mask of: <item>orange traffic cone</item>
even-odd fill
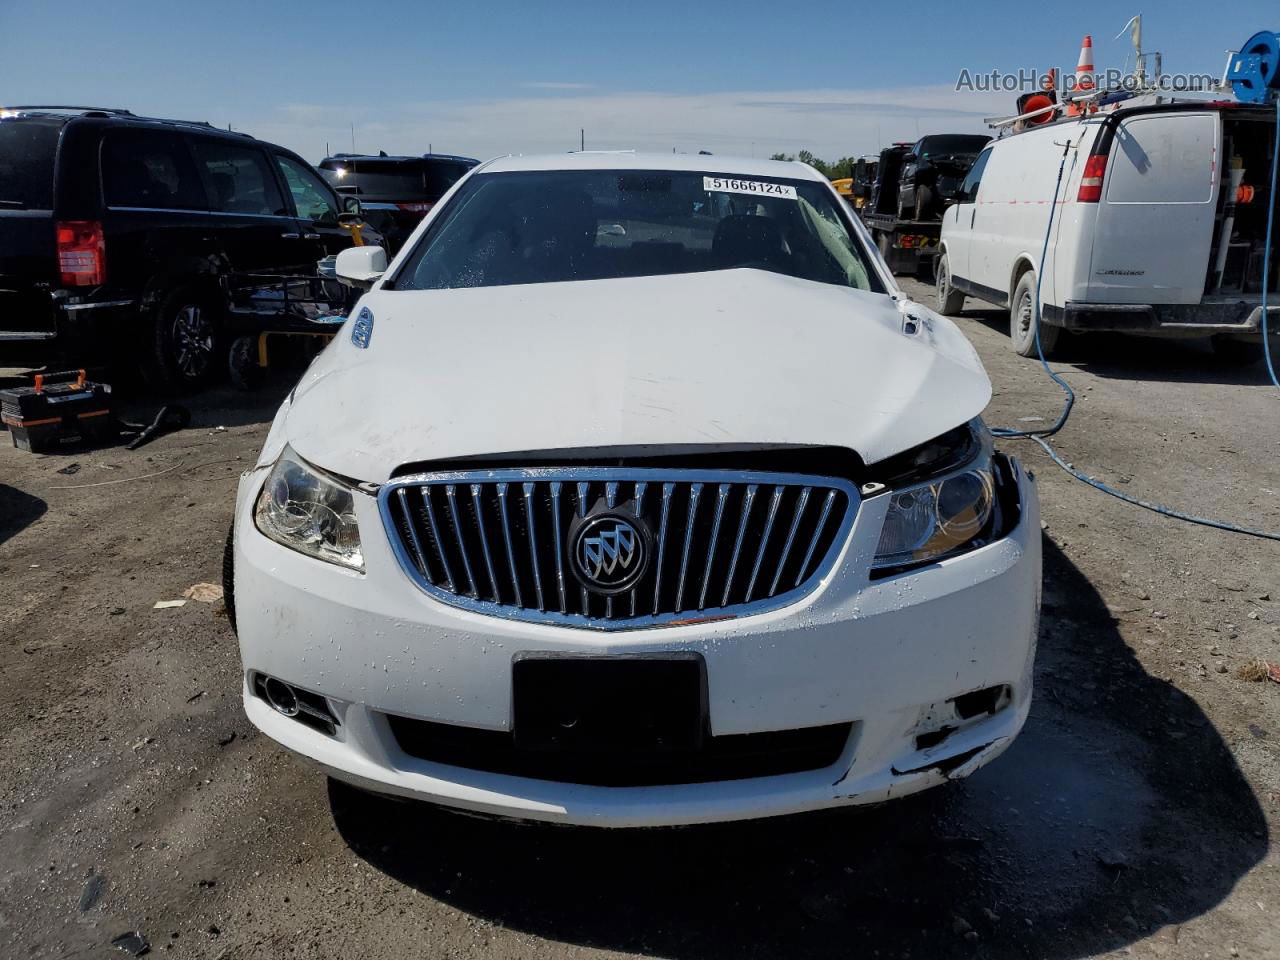
[[[1090,93],[1095,89],[1093,56],[1091,35],[1086,35],[1083,40],[1075,72],[1075,83],[1072,92],[1073,96]],[[1068,115],[1078,115],[1084,112],[1085,108],[1082,104],[1072,103],[1068,108]]]

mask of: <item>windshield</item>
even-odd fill
[[[376,159],[327,162],[321,172],[336,187],[356,187],[355,194],[396,198],[406,202],[410,201],[437,200],[475,164],[467,161],[382,161]],[[341,190],[346,194],[353,191]]]
[[[467,181],[413,251],[389,289],[437,289],[649,276],[751,267],[823,283],[882,291],[828,186],[817,182],[776,178],[738,178],[703,172],[593,171],[522,172],[482,174]]]
[[[927,137],[922,140],[920,145],[919,154],[924,157],[943,156],[955,154],[976,154],[990,141],[990,137],[979,135],[945,135]]]
[[[47,122],[40,120],[8,119],[0,121],[0,208],[39,209],[51,209],[53,204],[53,181],[56,149],[62,124],[58,122]]]

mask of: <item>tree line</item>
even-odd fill
[[[790,161],[796,160],[811,165],[830,180],[852,177],[853,173],[853,167],[857,157],[843,157],[833,162],[827,162],[815,156],[807,150],[802,150],[794,156],[783,153],[776,153],[771,156],[771,160]]]

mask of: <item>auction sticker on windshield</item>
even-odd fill
[[[769,182],[718,177],[704,176],[704,191],[730,192],[754,195],[779,197],[793,200],[797,200],[797,193],[794,186]]]

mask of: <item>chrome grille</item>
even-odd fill
[[[851,526],[859,498],[852,483],[827,477],[691,469],[541,468],[419,474],[396,479],[383,486],[378,496],[384,524],[401,567],[425,592],[447,603],[491,615],[599,629],[629,629],[676,622],[745,615],[793,602],[811,590],[831,565]],[[606,596],[584,585],[573,569],[571,539],[578,525],[603,511],[622,518],[643,531],[648,569],[622,592]]]

